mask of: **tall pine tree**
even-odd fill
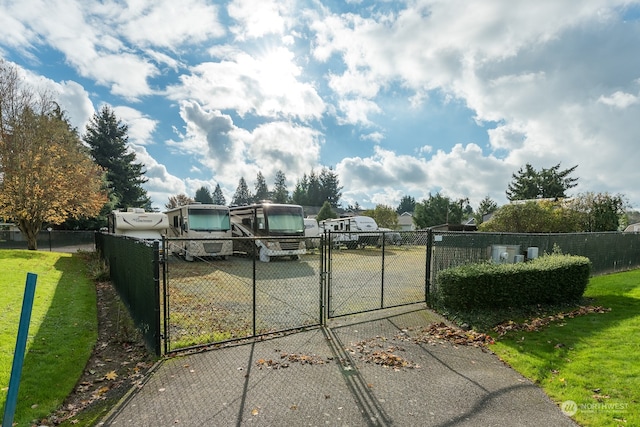
[[[257,203],[270,199],[270,193],[267,186],[266,181],[261,171],[257,173],[255,187],[255,191],[253,199]]]
[[[226,199],[223,193],[219,184],[217,184],[214,190],[212,197],[213,200],[212,203],[218,205],[226,205]]]
[[[106,171],[106,176],[109,193],[116,202],[116,208],[142,207],[150,209],[151,202],[146,191],[142,186],[148,180],[144,177],[145,171],[142,163],[136,163],[136,155],[127,147],[128,139],[127,132],[129,127],[116,118],[115,114],[106,104],[100,111],[96,113],[86,127],[86,132],[83,136],[83,140],[90,148],[90,153],[96,163]]]
[[[272,199],[274,203],[287,203],[289,200],[289,196],[287,187],[285,174],[280,170],[278,170],[275,175],[274,188],[273,192]]]
[[[252,195],[251,195],[244,177],[241,177],[238,185],[231,201],[231,205],[236,205],[238,206],[250,204],[252,200]]]

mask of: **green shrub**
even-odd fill
[[[525,263],[507,264],[493,264],[489,263],[469,264],[441,271],[437,277],[439,300],[443,306],[458,309],[521,307],[534,304],[560,304],[579,300],[585,291],[590,276],[591,264],[587,257],[552,254]]]

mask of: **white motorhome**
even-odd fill
[[[169,237],[180,238],[169,241],[169,251],[183,257],[189,261],[193,261],[195,257],[213,257],[224,258],[233,254],[233,244],[231,240],[223,240],[232,237],[229,210],[226,206],[210,204],[190,204],[171,209],[165,212],[169,221]]]
[[[334,219],[328,219],[320,222],[320,226],[323,231],[330,231],[334,245],[344,245],[349,249],[356,249],[358,246],[363,247],[369,245],[376,245],[380,234],[378,228],[377,224],[373,218],[366,216],[359,216],[345,217]]]
[[[169,225],[167,215],[159,212],[147,212],[141,208],[128,208],[127,211],[112,211],[108,216],[108,232],[112,234],[132,237],[140,239],[151,240],[161,239],[167,232]]]
[[[230,208],[232,227],[234,237],[266,237],[262,240],[238,239],[234,240],[234,251],[251,255],[254,251],[253,241],[259,254],[259,259],[264,262],[269,262],[271,257],[290,257],[297,260],[300,255],[307,253],[304,240],[305,232],[303,209],[300,205],[276,204],[264,202],[250,205],[236,206]]]
[[[304,234],[306,238],[305,240],[307,249],[314,249],[319,247],[320,241],[320,228],[318,223],[315,218],[304,218],[304,225],[305,229]]]

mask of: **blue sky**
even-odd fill
[[[411,1],[207,0],[158,1],[0,0],[0,57],[20,67],[27,82],[51,90],[81,132],[94,113],[107,103],[129,127],[129,144],[147,170],[147,190],[160,210],[171,196],[182,193],[193,196],[198,188],[221,186],[229,202],[242,176],[252,189],[259,171],[271,188],[277,169],[285,172],[290,192],[304,173],[334,167],[343,186],[342,205],[397,205],[404,194],[421,200],[438,191],[452,198],[469,198],[473,208],[487,195],[502,205],[511,175],[528,162],[538,169],[560,164],[564,169],[577,165],[578,186],[570,193],[605,192],[624,195],[635,209],[640,208],[638,145],[640,125],[640,2],[615,0],[510,2],[506,1],[417,0]]]

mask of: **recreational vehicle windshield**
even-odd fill
[[[229,208],[225,206],[209,204],[192,204],[181,206],[165,211],[169,221],[169,236],[178,238],[169,241],[170,251],[191,261],[196,257],[218,257],[223,258],[233,253],[232,240],[223,240],[232,236],[230,223]]]
[[[112,211],[108,216],[108,232],[112,234],[132,237],[140,239],[151,240],[161,239],[169,227],[167,215],[157,212],[147,212],[141,208],[130,208],[126,211]]]
[[[297,259],[302,254],[307,253],[304,241],[304,220],[302,207],[297,205],[261,203],[251,205],[230,207],[230,211],[233,233],[234,237],[265,237],[270,239],[256,239],[255,244],[261,261],[269,262],[270,257],[280,257],[289,256],[293,259]],[[248,239],[236,239],[234,243],[234,250],[248,254],[253,253],[252,241]]]

